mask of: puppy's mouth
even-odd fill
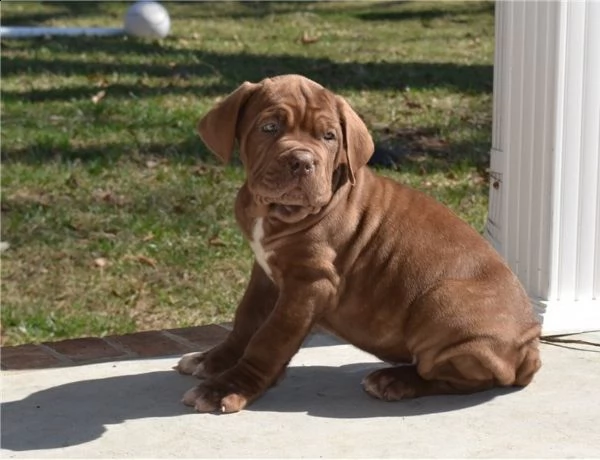
[[[269,214],[285,222],[291,223],[299,221],[311,214],[317,213],[321,208],[321,206],[311,204],[304,194],[296,194],[292,192],[284,194],[278,197],[268,197],[260,195],[255,195],[255,200],[259,203],[267,207]]]
[[[306,206],[310,206],[310,201],[306,194],[297,189],[293,189],[271,194],[271,193],[266,194],[253,192],[254,197],[257,203],[267,206],[276,206],[287,207],[291,209],[296,208],[300,208]]]
[[[282,215],[292,215],[306,208],[305,206],[297,205],[288,205],[282,204],[272,203],[268,206],[270,211],[275,212]]]
[[[320,207],[293,205],[277,204],[273,203],[268,206],[269,214],[286,223],[294,223],[300,221],[309,215],[317,213],[321,209]]]

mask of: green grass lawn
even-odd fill
[[[380,171],[437,197],[481,232],[487,209],[487,167],[491,133],[491,106],[493,47],[493,3],[370,2],[234,3],[167,3],[172,21],[172,34],[161,42],[122,38],[79,38],[3,40],[1,44],[2,240],[11,246],[1,254],[2,338],[3,345],[229,321],[246,283],[253,258],[232,217],[234,195],[243,178],[239,165],[219,166],[195,134],[195,123],[204,112],[245,80],[256,81],[275,74],[302,73],[346,97],[365,120],[380,148],[401,154],[395,167]],[[1,6],[2,25],[119,26],[127,5],[118,3],[3,2]]]

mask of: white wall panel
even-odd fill
[[[574,2],[565,1],[539,2],[496,2],[496,45],[494,79],[494,106],[489,217],[486,232],[489,239],[504,257],[523,283],[536,306],[540,307],[546,331],[580,330],[600,327],[600,2],[589,0]]]

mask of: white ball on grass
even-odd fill
[[[128,10],[125,17],[124,28],[127,33],[134,36],[145,38],[162,38],[166,37],[170,29],[170,18],[165,8],[157,2],[149,1],[141,1],[133,4]]]

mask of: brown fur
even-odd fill
[[[184,402],[201,411],[235,412],[242,409],[277,381],[311,329],[317,324],[360,348],[388,362],[413,364],[377,370],[363,380],[364,389],[371,395],[386,400],[445,393],[469,393],[497,386],[527,385],[541,365],[538,350],[540,327],[521,284],[491,246],[473,229],[432,198],[372,172],[366,166],[374,145],[366,127],[346,101],[304,77],[291,75],[244,84],[211,111],[199,123],[199,133],[209,148],[225,161],[230,159],[236,138],[248,179],[237,194],[235,215],[245,236],[256,246],[263,265],[255,262],[247,290],[236,312],[233,330],[222,344],[206,353],[181,359],[178,369],[207,379],[184,395]],[[256,222],[262,218],[264,237],[256,243]]]

